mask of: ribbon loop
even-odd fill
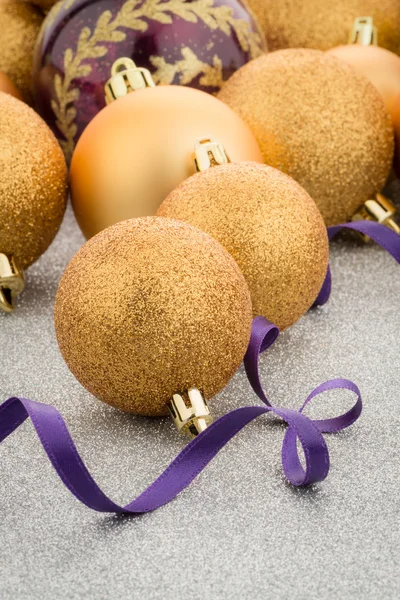
[[[11,398],[0,406],[0,443],[29,417],[46,452],[49,459],[63,483],[76,498],[91,509],[102,512],[126,513],[135,515],[152,511],[169,502],[188,486],[225,445],[246,425],[261,415],[272,412],[289,424],[282,447],[282,464],[286,477],[295,486],[308,485],[325,479],[329,470],[329,453],[321,431],[337,431],[356,421],[361,411],[361,399],[357,386],[345,380],[336,380],[324,384],[312,392],[299,411],[272,406],[264,392],[259,378],[258,361],[260,354],[274,343],[279,333],[279,329],[262,317],[254,319],[250,344],[245,360],[246,371],[253,389],[264,402],[264,406],[248,406],[234,410],[218,419],[188,444],[159,477],[141,494],[126,506],[119,506],[107,497],[93,479],[80,456],[61,414],[52,406],[25,399]],[[303,409],[318,393],[340,387],[348,389],[359,395],[354,408],[344,415],[325,421],[313,421],[303,414]],[[305,469],[300,461],[296,444],[298,438],[303,448],[305,460]]]
[[[253,389],[260,399],[275,413],[282,417],[288,423],[289,427],[285,436],[282,451],[283,468],[288,479],[294,485],[306,485],[322,480],[327,476],[329,469],[329,454],[322,433],[339,431],[352,425],[360,416],[362,409],[362,401],[360,391],[354,383],[345,379],[335,379],[324,383],[317,387],[308,397],[298,412],[285,409],[278,409],[272,406],[263,389],[259,374],[259,356],[264,350],[272,345],[279,335],[279,329],[263,317],[256,317],[253,322],[250,344],[244,360],[246,374]],[[356,394],[357,400],[354,406],[346,413],[333,418],[321,420],[305,420],[301,421],[298,417],[303,414],[304,409],[311,400],[322,393],[333,389],[347,389]],[[296,442],[298,437],[303,447],[306,463],[305,472],[298,457]]]
[[[328,236],[330,240],[342,230],[345,229],[359,232],[369,237],[384,249],[400,264],[400,236],[391,229],[383,224],[372,221],[365,220],[361,220],[335,226],[328,227]],[[329,265],[325,280],[316,300],[313,307],[323,306],[329,300],[332,285],[330,268]]]

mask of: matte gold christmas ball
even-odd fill
[[[276,169],[255,163],[241,163],[214,167],[193,176],[185,181],[166,198],[157,214],[188,222],[200,228],[218,240],[234,257],[246,279],[251,293],[254,315],[262,315],[282,329],[289,327],[309,309],[318,295],[326,275],[328,263],[328,242],[326,229],[319,210],[305,190],[292,179]]]
[[[367,77],[379,92],[392,119],[396,137],[400,136],[400,124],[395,107],[397,99],[400,97],[400,57],[393,53],[383,48],[376,46],[367,46],[356,44],[349,44],[332,49],[328,53],[335,56],[349,64]]]
[[[154,214],[165,197],[183,180],[195,172],[194,157],[195,142],[200,138],[213,138],[224,145],[232,161],[250,160],[262,162],[262,155],[255,139],[248,127],[233,111],[218,99],[201,91],[181,86],[159,86],[134,92],[113,102],[101,111],[86,128],[78,142],[72,159],[70,175],[72,204],[79,224],[86,237],[91,237],[106,227],[124,219]]]
[[[400,1],[394,0],[248,0],[248,4],[258,18],[267,38],[270,51],[289,47],[296,48],[314,48],[324,50],[347,43],[349,35],[355,19],[367,15],[373,17],[375,25],[377,26],[380,45],[400,55]]]
[[[43,15],[37,7],[20,0],[0,0],[0,70],[9,76],[21,91],[26,102],[32,102],[32,73],[33,51],[43,19]]]
[[[9,94],[22,101],[22,97],[19,90],[18,89],[9,77],[4,73],[0,72],[0,92],[8,93]]]
[[[0,93],[0,252],[14,257],[22,268],[26,268],[36,260],[48,247],[57,233],[64,214],[67,197],[67,171],[64,156],[54,136],[43,120],[27,105],[6,93]]]
[[[259,143],[266,163],[290,175],[306,189],[318,206],[327,226],[348,221],[360,206],[384,186],[391,169],[394,145],[391,120],[377,91],[365,77],[337,58],[316,50],[286,49],[263,56],[245,65],[226,83],[219,96],[247,122]]]
[[[147,217],[121,222],[103,231],[84,245],[69,264],[59,286],[55,307],[55,327],[61,352],[71,371],[84,387],[102,401],[126,411],[144,415],[157,416],[166,414],[166,405],[173,395],[193,386],[202,390],[207,398],[214,396],[226,385],[241,363],[249,342],[252,318],[251,301],[247,285],[236,263],[217,241],[190,225],[156,217]]]

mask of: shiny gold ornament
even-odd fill
[[[8,93],[9,94],[22,101],[22,97],[20,92],[18,89],[9,77],[4,73],[0,72],[0,92]]]
[[[0,271],[0,289],[16,289],[8,284],[13,273],[17,276],[16,288],[20,289],[21,283],[18,271],[31,265],[48,247],[58,230],[65,210],[67,195],[67,171],[64,157],[58,144],[48,127],[36,113],[24,103],[5,93],[0,93],[0,254],[8,258],[8,265],[2,260],[3,267]]]
[[[14,309],[17,296],[24,290],[25,284],[25,280],[23,272],[20,269],[14,257],[0,253],[0,309],[6,312],[12,312]]]
[[[234,257],[246,279],[251,293],[254,315],[262,315],[283,329],[289,327],[308,310],[318,295],[326,275],[328,262],[328,242],[326,228],[317,207],[306,191],[292,179],[276,169],[255,163],[240,163],[214,167],[197,174],[186,180],[167,197],[158,211],[158,215],[182,220],[202,229],[220,242]]]
[[[379,44],[400,55],[400,0],[248,0],[248,4],[258,18],[267,38],[270,50],[276,50],[284,48],[313,48],[325,50],[347,43],[349,32],[356,18],[365,15],[372,15],[379,32]]]
[[[393,230],[396,234],[400,235],[400,228],[394,219],[397,213],[397,210],[394,204],[382,194],[377,194],[375,198],[366,201],[357,213],[353,216],[352,221],[368,220],[377,222],[388,227]],[[366,242],[372,241],[370,237],[358,231],[358,236]]]
[[[236,263],[217,241],[192,226],[167,219],[148,217],[121,222],[103,231],[86,243],[69,264],[59,286],[55,307],[55,326],[61,353],[72,372],[84,387],[101,400],[125,411],[152,416],[164,415],[171,400],[192,388],[200,389],[208,399],[214,396],[228,383],[242,360],[249,341],[252,316],[250,295],[245,281]],[[177,397],[171,407],[181,411],[182,404]],[[184,424],[186,416],[182,410],[180,422]],[[207,421],[207,413],[201,416]]]
[[[43,20],[43,16],[37,7],[19,0],[0,0],[0,70],[10,77],[22,92],[24,100],[32,103],[32,67],[34,46]]]
[[[72,159],[70,175],[72,204],[79,224],[85,236],[90,237],[114,223],[128,218],[153,215],[165,197],[182,181],[194,173],[193,147],[195,140],[207,137],[218,139],[228,150],[232,161],[252,160],[262,162],[262,155],[255,139],[248,127],[228,106],[214,97],[201,91],[181,86],[146,87],[142,72],[134,66],[128,64],[128,71],[116,73],[107,86],[108,101],[117,98],[97,115],[87,127],[79,140]],[[134,88],[139,90],[125,95]]]
[[[317,204],[328,226],[348,221],[364,201],[374,196],[384,185],[390,172],[394,146],[392,125],[379,94],[365,77],[337,58],[316,50],[290,49],[275,52],[259,58],[244,66],[226,83],[219,96],[247,122],[259,143],[266,163],[281,170],[291,176],[305,188]]]
[[[349,64],[367,77],[379,92],[385,104],[387,110],[392,118],[395,134],[398,139],[397,143],[400,143],[400,117],[395,109],[396,103],[400,97],[400,57],[393,53],[385,49],[374,44],[370,36],[366,35],[364,44],[361,39],[358,43],[349,44],[337,47],[329,51],[328,53],[335,56]],[[371,26],[371,22],[366,22],[363,28],[368,30]],[[377,42],[380,42],[379,32],[377,32]],[[373,43],[368,44],[368,40]]]

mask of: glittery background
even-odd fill
[[[1,445],[0,510],[0,596],[2,600],[152,599],[313,599],[397,599],[400,582],[398,534],[399,513],[400,441],[399,391],[400,383],[399,305],[400,271],[393,259],[380,249],[339,242],[332,246],[334,293],[328,307],[310,313],[289,330],[262,359],[261,373],[272,401],[297,408],[315,385],[334,376],[348,377],[360,384],[366,405],[360,422],[342,434],[327,436],[333,468],[327,480],[311,489],[297,490],[285,485],[279,460],[284,427],[263,417],[254,422],[229,444],[198,479],[179,498],[157,512],[135,519],[96,514],[78,503],[56,478],[29,422]],[[1,400],[16,394],[54,404],[64,415],[80,451],[101,486],[117,501],[126,503],[155,478],[184,445],[168,420],[153,420],[125,415],[91,399],[69,372],[58,351],[52,320],[52,304],[62,271],[83,240],[69,211],[62,229],[51,249],[28,272],[28,287],[14,316],[0,315],[0,364]],[[242,405],[258,403],[241,370],[213,406],[217,416]],[[351,399],[334,394],[316,402],[309,414],[328,415],[348,405]]]

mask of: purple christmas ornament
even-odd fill
[[[254,18],[240,0],[64,0],[55,5],[46,18],[36,50],[34,65],[34,88],[36,107],[60,141],[68,159],[81,133],[94,116],[105,106],[104,85],[110,76],[112,64],[119,57],[131,57],[138,66],[149,68],[156,84],[171,84],[186,85],[211,93],[217,93],[224,82],[240,67],[266,50],[266,42]]]

